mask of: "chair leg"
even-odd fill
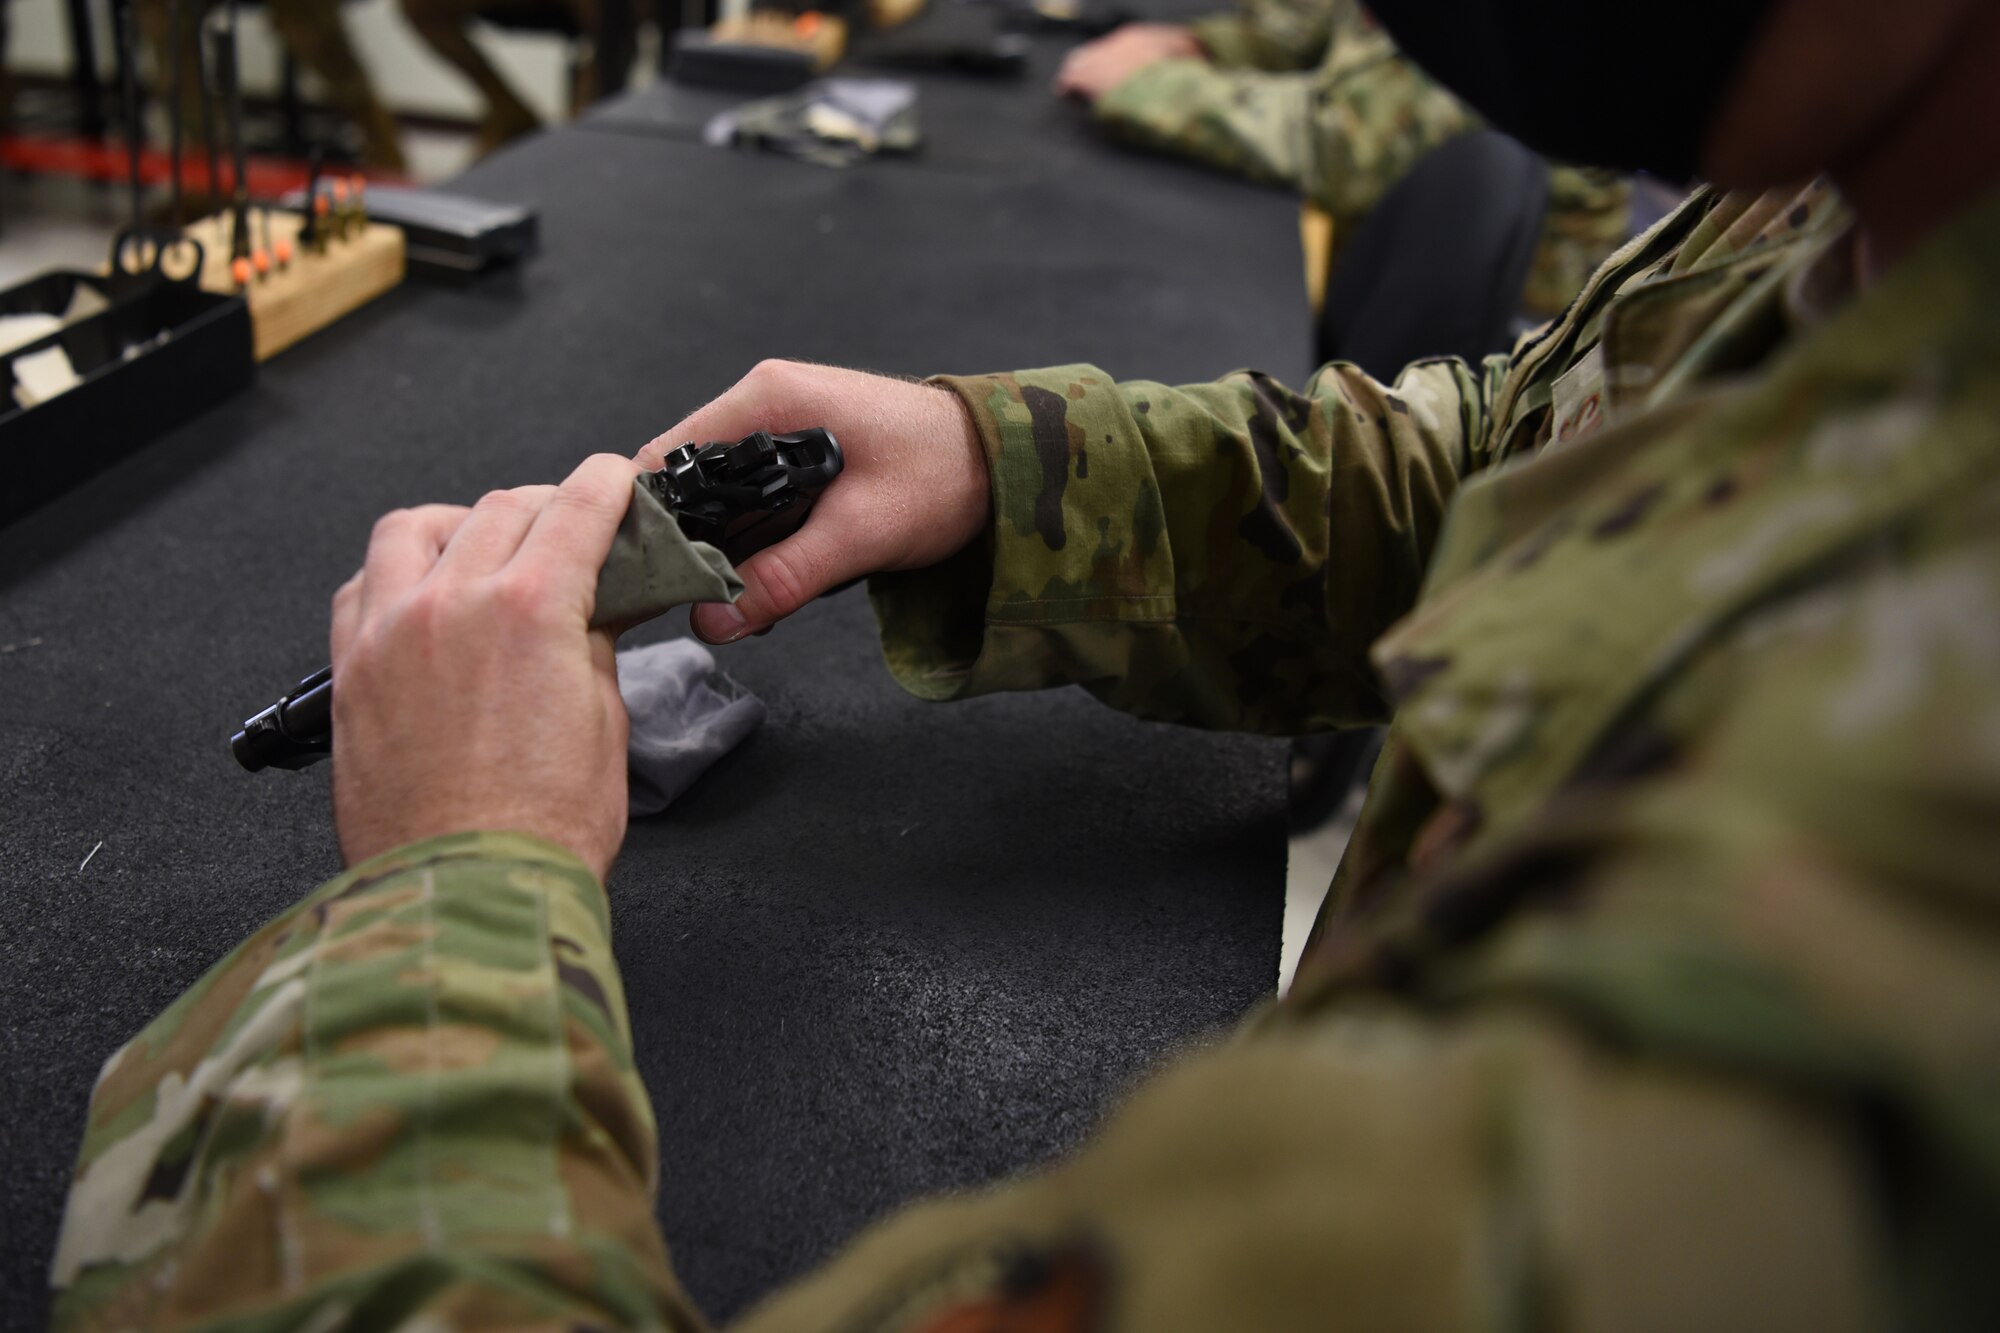
[[[299,73],[296,58],[286,49],[281,56],[280,77],[280,109],[283,140],[286,154],[293,157],[304,156],[309,149],[305,132],[303,106],[299,85]]]
[[[72,61],[72,81],[77,104],[77,126],[80,136],[87,140],[97,141],[104,137],[106,129],[102,103],[103,92],[97,69],[97,57],[89,0],[68,0],[67,12]]]

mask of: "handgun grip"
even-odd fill
[[[231,752],[243,768],[254,773],[270,767],[298,770],[331,756],[332,671],[329,665],[304,678],[284,698],[247,720],[231,738]]]

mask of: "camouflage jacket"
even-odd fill
[[[1136,144],[1198,160],[1217,169],[1297,190],[1334,218],[1336,245],[1426,153],[1478,124],[1475,114],[1401,55],[1386,32],[1353,0],[1255,0],[1241,10],[1192,25],[1212,60],[1166,60],[1143,68],[1098,98],[1094,116],[1111,132]],[[1524,296],[1524,307],[1546,318],[1559,313],[1604,258],[1627,238],[1630,185],[1610,173],[1555,165],[1551,168],[1548,218]]]
[[[940,567],[873,581],[889,666],[927,699],[1073,683],[1141,716],[1276,733],[1395,717],[1393,737],[1298,983],[1234,1043],[1181,1060],[1068,1165],[1008,1188],[907,1213],[749,1317],[755,1329],[1326,1328],[1336,1307],[1368,1327],[1858,1327],[1892,1310],[1897,1327],[1994,1326],[1990,1258],[2000,1226],[2000,993],[1994,867],[2000,863],[2000,198],[1994,198],[1851,300],[1845,210],[1818,188],[1754,198],[1702,196],[1613,258],[1566,318],[1481,368],[1427,362],[1386,387],[1335,364],[1296,393],[1253,373],[1177,389],[1077,367],[949,380],[979,420],[995,483],[990,537]],[[354,866],[238,948],[104,1066],[52,1270],[64,1329],[696,1328],[650,1212],[656,1152],[598,882],[560,849],[509,833],[441,837]],[[1730,1190],[1683,1188],[1724,1163]],[[1029,1307],[1075,1317],[1030,1326]]]
[[[1901,1256],[1910,1299],[1969,1300],[1992,1317],[1973,1256],[2000,1238],[2000,667],[2000,199],[1997,195],[1856,296],[1851,219],[1826,187],[1751,196],[1702,193],[1605,264],[1567,315],[1476,370],[1456,361],[1419,363],[1388,387],[1334,363],[1296,392],[1252,371],[1193,387],[1119,382],[1089,365],[947,380],[976,415],[990,458],[996,516],[988,541],[937,570],[876,578],[888,662],[905,687],[930,700],[1070,683],[1140,717],[1283,734],[1392,719],[1391,737],[1292,992],[1256,1037],[1320,1023],[1385,992],[1442,1015],[1495,1004],[1545,1008],[1629,1050],[1825,1098],[1881,1135],[1871,1165],[1905,1187],[1886,1223],[1934,1248]]]

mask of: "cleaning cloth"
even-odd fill
[[[800,90],[727,110],[712,118],[704,130],[704,140],[712,146],[758,147],[828,166],[843,167],[878,154],[915,152],[923,140],[916,116],[917,86],[902,80],[837,78],[818,81]]]
[[[617,654],[618,685],[630,717],[629,764],[629,814],[635,818],[660,813],[716,761],[743,741],[763,721],[766,711],[761,701],[717,669],[712,654],[697,641],[681,637]]]
[[[634,478],[633,494],[599,575],[591,621],[592,628],[609,628],[618,634],[677,606],[698,601],[736,601],[744,585],[727,558],[716,547],[686,538],[673,515],[642,478]]]

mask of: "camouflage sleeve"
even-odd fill
[[[905,689],[930,700],[1077,682],[1109,704],[1148,718],[1280,734],[1374,721],[1385,707],[1365,649],[1413,603],[1443,514],[1463,474],[1482,464],[1486,406],[1506,362],[1496,357],[1479,373],[1454,360],[1418,363],[1389,388],[1344,363],[1326,366],[1298,393],[1254,371],[1180,389],[1143,381],[1121,385],[1089,365],[942,380],[969,404],[988,452],[995,515],[987,539],[932,569],[877,576],[871,583],[889,667]]]
[[[1224,70],[1199,61],[1164,61],[1145,67],[1112,88],[1094,104],[1094,117],[1111,134],[1142,147],[1195,159],[1215,169],[1296,190],[1344,223],[1362,217],[1427,153],[1475,124],[1466,108],[1399,55],[1388,55],[1306,75]]]
[[[1631,181],[1605,169],[1550,164],[1547,215],[1522,300],[1523,309],[1541,318],[1554,318],[1579,293],[1604,261],[1631,237]]]
[[[698,1328],[669,1271],[650,1208],[657,1154],[649,1104],[632,1064],[622,989],[610,949],[606,903],[596,878],[568,852],[520,834],[471,833],[429,840],[372,859],[333,880],[235,950],[106,1064],[94,1096],[53,1269],[58,1329],[606,1326]]]
[[[1188,25],[1216,66],[1232,69],[1258,69],[1270,71],[1309,70],[1320,62],[1334,31],[1353,6],[1352,0],[1244,0],[1236,9],[1195,20]]]

